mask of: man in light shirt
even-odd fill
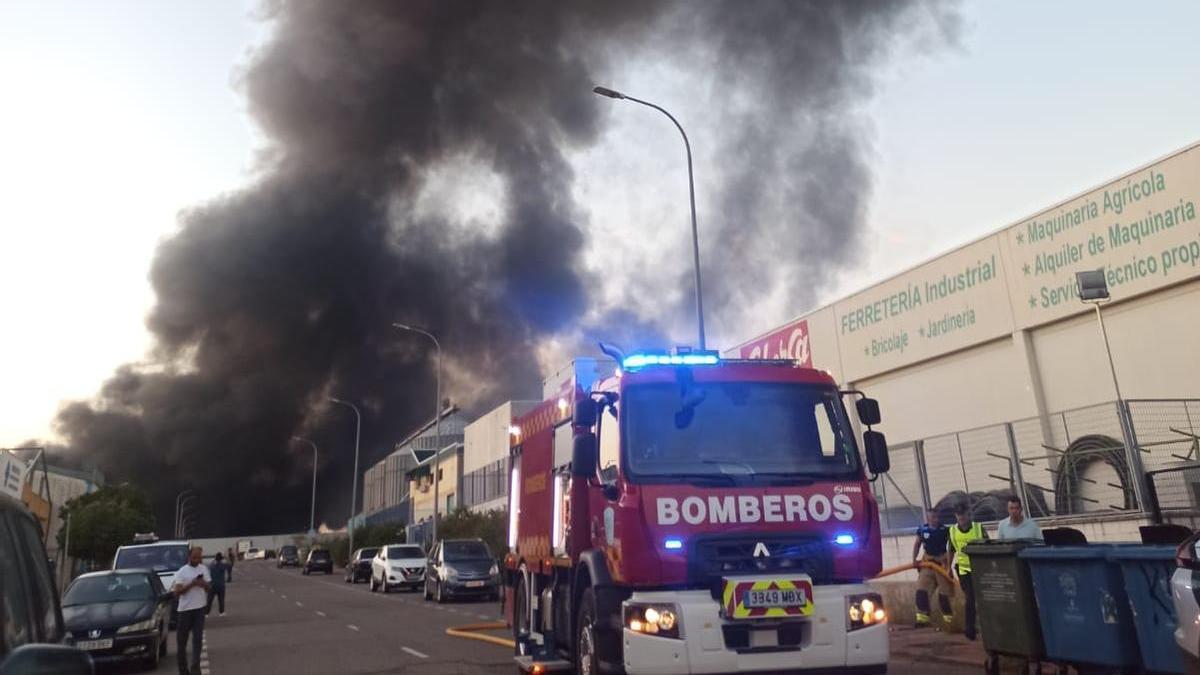
[[[205,614],[208,593],[212,579],[209,569],[202,562],[202,547],[192,547],[189,552],[189,562],[175,573],[172,590],[178,599],[177,624],[177,659],[180,675],[199,675]],[[190,635],[192,643],[192,655],[190,670],[186,655]]]
[[[1039,526],[1031,519],[1024,516],[1022,503],[1019,497],[1013,495],[1008,498],[1007,507],[1009,517],[1001,521],[998,526],[998,540],[1044,540]]]

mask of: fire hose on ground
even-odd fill
[[[490,622],[461,625],[445,629],[446,634],[455,637],[475,640],[510,648],[515,647],[515,643],[512,639],[482,633],[485,631],[507,629],[507,624],[503,622]],[[944,567],[936,563],[924,561],[917,561],[882,570],[874,579],[878,579],[911,570],[925,568],[930,569],[954,584],[955,580]]]
[[[513,639],[480,633],[483,631],[505,629],[509,626],[503,622],[487,622],[452,627],[445,630],[446,634],[455,637],[476,640],[511,648],[515,646]]]

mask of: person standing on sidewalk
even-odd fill
[[[219,616],[225,616],[225,590],[226,576],[230,565],[224,561],[222,552],[217,552],[213,563],[210,567],[210,572],[212,579],[208,593],[205,611],[206,616],[211,613],[214,598],[218,599]]]
[[[177,662],[180,675],[200,675],[200,667],[206,602],[212,579],[210,571],[202,562],[203,551],[201,547],[192,547],[189,552],[189,561],[175,573],[172,591],[178,599],[177,622]],[[190,665],[187,658],[187,647],[190,636],[192,643],[192,656]]]
[[[228,567],[227,580],[232,583],[233,570],[236,559],[236,556],[232,548],[228,548],[227,551],[227,556]]]
[[[963,551],[964,547],[973,542],[986,540],[987,538],[981,524],[973,522],[969,504],[961,504],[955,509],[956,525],[950,528],[950,544],[954,551],[953,568],[959,579],[964,595],[964,636],[973,642],[976,638],[976,605],[974,591],[971,580],[971,562],[968,555]]]
[[[945,575],[927,567],[920,568],[915,600],[916,608],[916,628],[922,628],[930,625],[930,593],[937,590],[943,625],[948,626],[954,617],[950,599],[954,592],[954,585],[949,577],[948,552],[949,529],[941,523],[937,509],[926,509],[926,522],[918,528],[916,540],[913,547],[913,558],[914,564],[920,561],[937,564],[947,571]],[[918,554],[923,546],[925,555],[918,559]]]
[[[1007,509],[1009,516],[998,523],[998,540],[1043,540],[1043,536],[1037,523],[1030,518],[1026,518],[1023,513],[1023,507],[1020,497],[1013,495],[1007,499]]]

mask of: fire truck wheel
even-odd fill
[[[523,576],[517,580],[513,596],[513,618],[512,623],[514,635],[514,641],[517,645],[515,654],[520,655],[519,646],[522,639],[528,634],[529,616],[528,617],[526,584]]]
[[[579,675],[591,675],[599,672],[599,666],[596,649],[595,613],[595,600],[594,591],[590,588],[586,588],[582,595],[578,612],[577,623],[576,648],[576,670]]]

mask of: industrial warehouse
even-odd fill
[[[808,312],[725,353],[746,358],[789,358],[830,372],[848,389],[859,389],[880,400],[892,463],[890,473],[875,484],[885,530],[898,534],[884,541],[886,561],[906,562],[912,529],[921,522],[926,505],[946,510],[969,499],[978,520],[994,521],[1004,517],[1004,495],[1022,494],[1031,515],[1078,527],[1094,540],[1134,539],[1150,506],[1141,475],[1200,459],[1200,362],[1196,336],[1200,328],[1200,223],[1194,214],[1200,194],[1200,147],[1197,143],[840,300]],[[1200,476],[1168,471],[1150,476],[1163,507],[1194,508]],[[1099,309],[1078,297],[1076,272],[1102,269],[1112,299]],[[1101,317],[1111,348],[1111,366],[1100,323]]]

